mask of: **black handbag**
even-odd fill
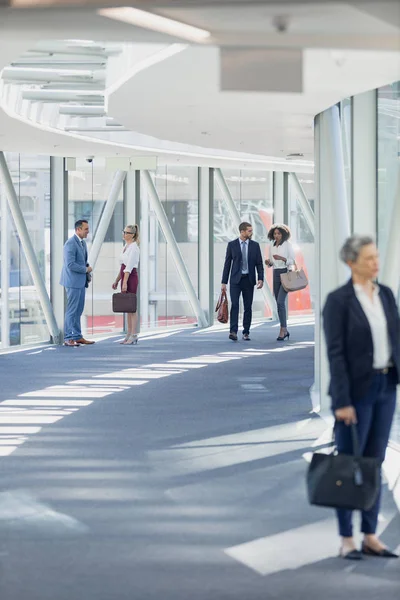
[[[135,313],[137,309],[137,299],[136,294],[132,293],[114,293],[112,296],[112,309],[114,313]]]
[[[380,487],[380,473],[381,461],[377,458],[361,456],[356,426],[352,424],[351,427],[353,447],[353,455],[340,454],[336,453],[330,454],[314,453],[307,473],[307,485],[308,497],[310,504],[314,505],[337,508],[345,508],[355,510],[369,510],[373,505],[378,495]]]

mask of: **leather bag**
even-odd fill
[[[114,313],[135,313],[137,310],[137,298],[136,294],[132,293],[114,293],[112,296],[112,309]]]
[[[314,505],[337,508],[343,508],[355,510],[369,510],[373,505],[378,495],[380,486],[380,471],[381,461],[377,458],[361,456],[356,426],[352,424],[353,455],[314,453],[307,474],[307,485],[308,497],[310,504]]]
[[[306,288],[308,284],[308,280],[302,268],[299,270],[297,269],[283,273],[280,276],[282,286],[286,292],[295,292]]]
[[[229,309],[227,296],[225,291],[221,291],[220,297],[219,298],[215,309],[217,313],[217,320],[221,323],[226,324],[229,320]]]

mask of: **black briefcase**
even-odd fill
[[[114,313],[135,313],[137,310],[137,298],[136,294],[132,293],[114,293],[112,297],[112,309]]]
[[[356,425],[352,425],[353,455],[339,454],[335,453],[331,454],[314,453],[307,474],[307,487],[309,502],[314,505],[337,508],[345,508],[355,510],[369,510],[373,505],[378,495],[380,486],[380,472],[381,462],[379,458],[362,457],[360,453]]]

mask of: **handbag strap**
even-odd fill
[[[219,297],[215,310],[218,311],[221,305],[224,301],[227,301],[226,291],[224,290],[222,290]]]
[[[361,453],[360,448],[359,439],[356,426],[353,422],[353,424],[351,424],[351,430],[353,449],[353,453],[355,457],[359,458],[361,457]]]
[[[361,456],[361,453],[358,434],[356,425],[354,423],[349,427],[351,427],[351,431],[353,451],[353,455],[358,458],[362,457]],[[335,420],[334,426],[332,430],[332,439],[331,441],[332,445],[336,447],[335,434],[335,429],[338,422],[338,421]]]

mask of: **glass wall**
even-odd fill
[[[391,85],[378,89],[377,107],[378,119],[377,127],[378,137],[378,199],[377,222],[377,238],[382,264],[386,259],[387,253],[392,250],[388,245],[389,234],[394,216],[395,204],[400,202],[400,81]],[[398,408],[392,434],[394,439],[400,443],[400,397],[399,397]],[[394,291],[397,296],[399,308],[400,308],[400,273],[398,273],[398,287]],[[396,227],[398,236],[399,223]]]
[[[268,230],[273,221],[273,207],[272,172],[224,169],[222,172],[241,220],[250,222],[253,227],[253,239],[259,243],[264,257],[268,242],[267,237]],[[239,232],[232,220],[217,181],[215,178],[214,189],[214,294],[216,302],[220,292],[221,284],[221,279],[227,243],[239,236]],[[253,307],[253,318],[271,317],[271,312],[265,301],[261,291],[255,291]]]
[[[143,248],[141,278],[142,283],[141,298],[142,302],[141,317],[142,328],[173,326],[196,323],[196,318],[167,243],[155,214],[151,209],[146,187],[142,183],[141,194],[141,214],[142,246],[147,249],[148,261],[143,267]],[[198,168],[189,166],[162,166],[154,173],[154,181],[157,193],[164,209],[194,289],[198,294],[198,233],[199,195]],[[149,273],[143,273],[143,268],[147,268]]]
[[[123,191],[121,187],[117,203],[94,269],[92,281],[87,291],[84,313],[82,319],[82,332],[89,335],[119,332],[123,329],[123,315],[113,313],[111,305],[112,284],[116,277],[119,267],[118,259],[122,249],[123,211]],[[68,172],[68,238],[74,234],[74,222],[79,219],[86,219],[89,224],[90,233],[87,239],[88,250],[90,253],[91,243],[96,233],[115,176],[114,172],[105,170],[101,160],[94,159],[91,164],[84,161],[77,161],[77,170]]]
[[[289,177],[288,196],[288,208],[289,220],[288,224],[290,228],[292,236],[292,243],[294,248],[297,267],[304,269],[309,281],[309,285],[304,289],[288,295],[288,302],[289,316],[310,315],[313,313],[314,301],[314,277],[315,249],[314,236],[304,216],[297,190],[291,177]],[[307,173],[297,173],[297,177],[300,185],[303,190],[313,212],[314,210],[314,175]]]
[[[8,323],[9,333],[6,338],[3,334],[1,339],[3,347],[48,341],[50,336],[18,235],[14,222],[6,206],[5,192],[0,183],[0,240],[4,250],[1,254],[2,268],[1,289],[8,289],[8,305],[5,309],[8,313]],[[39,266],[48,291],[50,290],[50,158],[43,156],[29,156],[6,152],[5,157],[18,199],[19,204],[27,226]]]

